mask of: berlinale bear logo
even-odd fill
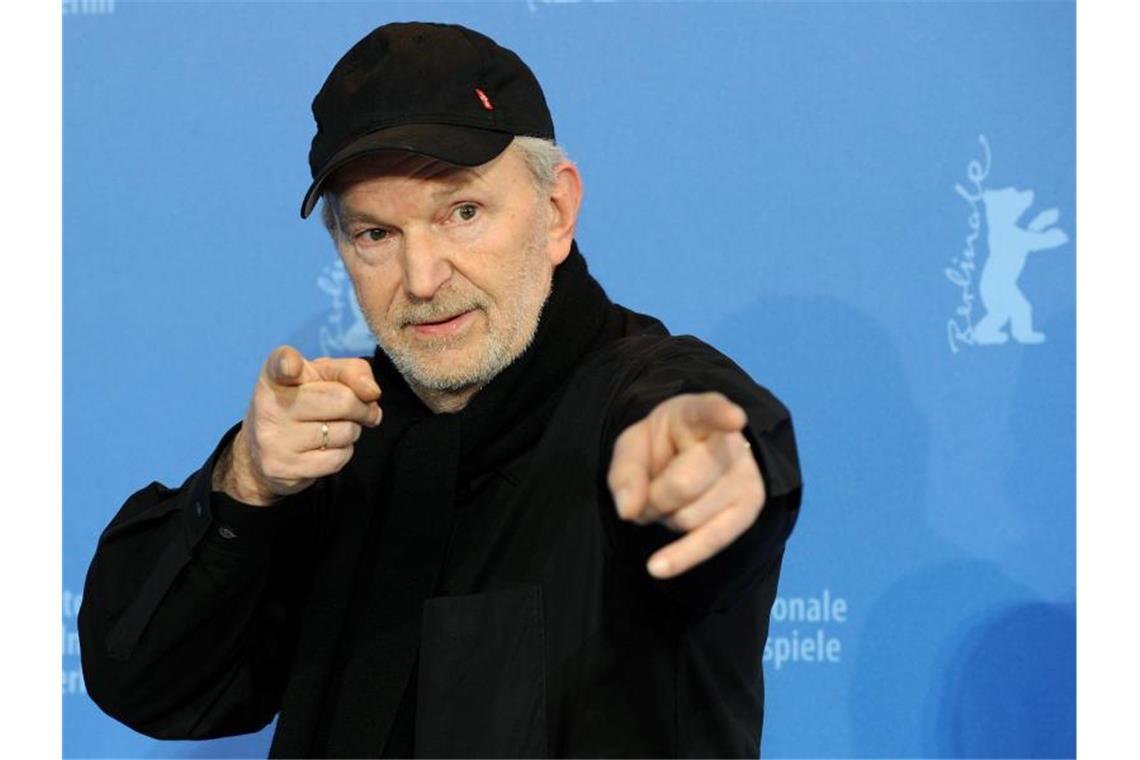
[[[1017,222],[1033,204],[1034,194],[1032,190],[1020,190],[1010,187],[999,190],[988,190],[983,193],[986,215],[989,255],[982,270],[979,285],[981,301],[987,312],[972,329],[975,344],[987,345],[1005,343],[1009,337],[1003,329],[1008,322],[1013,339],[1021,343],[1042,343],[1045,335],[1032,328],[1032,306],[1016,283],[1026,263],[1029,253],[1058,247],[1068,241],[1066,234],[1054,225],[1060,213],[1054,208],[1040,212],[1023,228]]]
[[[318,287],[331,298],[331,308],[326,320],[319,328],[319,349],[322,356],[359,356],[372,354],[377,342],[368,327],[358,304],[352,284],[342,262],[338,259],[334,264],[326,267],[317,281]]]
[[[967,176],[973,187],[968,189],[959,184],[954,189],[970,206],[971,213],[967,219],[970,230],[960,255],[952,260],[954,266],[945,270],[945,277],[961,289],[961,301],[947,325],[950,349],[957,354],[962,345],[995,345],[1007,343],[1011,337],[1021,344],[1037,344],[1045,341],[1045,335],[1033,328],[1033,307],[1017,283],[1031,253],[1056,248],[1069,241],[1066,233],[1056,225],[1060,215],[1056,207],[1040,211],[1024,227],[1020,221],[1034,203],[1034,191],[1008,187],[995,190],[986,188],[984,183],[989,173],[991,156],[988,142],[983,135],[978,138],[984,152],[983,161],[971,160],[967,167]],[[988,255],[982,266],[975,296],[974,273],[977,269],[975,243],[981,233],[982,214],[979,203],[984,209]],[[978,297],[986,312],[975,322],[973,312]]]

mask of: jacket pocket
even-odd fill
[[[424,605],[415,730],[415,750],[418,757],[545,757],[547,753],[545,673],[545,647],[541,587],[530,585],[479,594],[428,599]]]

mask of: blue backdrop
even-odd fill
[[[1075,193],[1075,12],[1073,3],[679,3],[524,2],[484,4],[134,3],[64,2],[64,528],[63,651],[64,751],[68,757],[232,757],[265,755],[270,733],[203,743],[151,741],[106,718],[83,693],[74,615],[96,538],[127,495],[154,479],[174,485],[199,466],[222,432],[241,415],[266,352],[287,341],[306,353],[366,353],[347,283],[319,221],[298,218],[312,124],[308,103],[337,57],[374,26],[392,20],[456,21],[479,29],[521,54],[543,82],[561,141],[582,168],[587,191],[577,240],[612,298],[720,347],[788,403],[797,424],[806,488],[801,522],[791,542],[765,653],[768,696],[763,753],[772,757],[922,756],[1051,757],[1075,754]]]

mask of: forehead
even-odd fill
[[[328,188],[339,195],[352,185],[362,182],[382,178],[403,178],[427,180],[450,185],[462,185],[477,178],[477,168],[455,166],[423,155],[400,151],[387,151],[364,156],[337,170],[326,183]]]
[[[403,151],[387,151],[366,155],[339,169],[331,176],[326,186],[335,196],[342,196],[355,186],[386,179],[419,181],[432,186],[441,192],[472,186],[507,188],[529,177],[529,172],[523,159],[517,155],[512,145],[488,163],[472,167],[457,166],[422,155]]]

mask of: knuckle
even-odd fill
[[[618,482],[614,468],[612,465],[606,479],[607,486],[612,493],[616,493],[620,484]]]
[[[750,504],[757,510],[762,507],[766,499],[765,491],[762,484],[759,480],[751,481],[748,495]]]
[[[685,468],[680,467],[675,466],[668,467],[655,479],[655,483],[658,484],[662,493],[676,494],[685,490],[691,480],[691,473]]]
[[[320,384],[320,395],[329,406],[339,409],[348,406],[349,398],[353,393],[340,383],[330,383],[326,381]]]
[[[754,507],[746,507],[736,509],[732,511],[733,518],[730,525],[726,528],[727,537],[726,544],[733,541],[747,530],[755,521],[759,510]]]
[[[740,494],[743,502],[750,506],[754,506],[762,503],[765,497],[765,493],[763,484],[759,477],[753,474],[747,474],[739,479],[738,493]]]
[[[330,417],[346,417],[354,408],[353,402],[356,398],[346,386],[332,383],[325,383],[320,386],[318,393],[321,405]]]
[[[376,406],[364,403],[357,400],[352,406],[352,414],[346,417],[358,426],[370,426],[377,422],[378,411]]]
[[[676,471],[669,480],[670,491],[679,496],[691,495],[697,492],[700,488],[702,478],[699,473],[693,469],[685,469]]]
[[[680,406],[681,417],[683,421],[690,424],[694,424],[700,421],[702,408],[701,409],[700,397],[689,397],[692,399],[691,403],[686,403]]]
[[[744,436],[737,432],[735,433],[722,434],[715,436],[715,449],[712,453],[719,465],[727,470],[738,463],[741,454],[747,450],[743,444]]]
[[[653,407],[642,421],[658,420],[669,416],[683,406],[684,396],[674,396],[659,403]]]
[[[658,521],[662,519],[663,513],[647,504],[644,509],[634,516],[633,520],[636,524],[644,526]]]
[[[699,526],[701,522],[699,515],[692,509],[687,509],[674,513],[671,519],[683,532],[688,532]]]
[[[731,405],[732,403],[722,392],[716,391],[711,391],[704,394],[705,403],[710,409],[710,411],[725,405]]]
[[[614,449],[615,453],[622,451],[631,446],[638,432],[639,423],[636,423],[626,428],[619,434],[615,440]]]

